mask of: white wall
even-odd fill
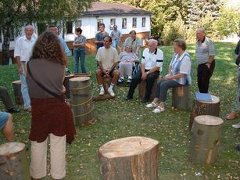
[[[83,31],[82,34],[83,35],[88,39],[94,38],[96,33],[98,32],[97,29],[97,20],[99,19],[103,19],[103,23],[104,23],[106,27],[105,30],[110,34],[112,30],[110,30],[110,19],[116,19],[116,25],[118,26],[118,30],[120,30],[122,34],[128,34],[131,30],[135,30],[137,33],[142,32],[146,32],[151,30],[150,20],[150,16],[106,16],[101,16],[97,17],[83,17],[78,19],[81,20],[82,20],[82,25],[81,27]],[[66,34],[65,36],[65,40],[68,41],[73,41],[75,36],[75,34]],[[127,29],[122,29],[122,18],[127,18]],[[136,28],[132,28],[132,21],[133,17],[137,18],[137,26]],[[145,27],[142,27],[142,17],[146,17],[146,23]],[[73,28],[73,32],[74,32],[75,26],[74,24]]]

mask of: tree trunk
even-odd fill
[[[23,143],[11,142],[9,143],[8,143],[0,145],[0,179],[9,180],[30,180],[29,167],[29,163],[27,157],[26,151],[25,150],[25,146]]]
[[[186,110],[190,111],[191,109],[191,102],[192,104],[191,95],[191,86],[182,86],[174,88],[172,90],[172,107],[177,108],[175,109]]]
[[[212,95],[212,102],[199,101],[195,99],[194,101],[194,105],[190,116],[189,126],[189,130],[191,130],[193,122],[195,117],[201,115],[206,115],[219,116],[220,110],[220,99],[217,97]]]
[[[23,101],[21,89],[21,81],[19,80],[15,81],[13,81],[12,84],[13,89],[14,93],[15,99],[16,104],[21,105],[23,105]]]
[[[159,142],[149,138],[136,136],[134,137],[130,137],[119,139],[113,140],[107,143],[100,147],[98,151],[98,155],[100,162],[100,169],[101,177],[105,180],[158,180],[158,164]]]
[[[92,112],[94,107],[93,106],[92,96],[91,91],[91,84],[90,77],[74,77],[76,78],[71,78],[69,81],[70,89],[71,95],[70,93],[71,100],[71,104],[75,119],[75,125],[81,126],[82,125],[89,125],[93,123],[93,117]]]
[[[222,119],[218,117],[207,115],[202,115],[194,118],[194,120],[191,132],[192,135],[190,145],[190,159],[193,163],[210,164],[214,163],[216,161],[218,153],[218,149],[220,142],[221,127],[223,123]]]
[[[2,25],[3,32],[3,36],[2,51],[2,65],[8,65],[9,63],[9,59],[10,53],[9,55],[10,39],[10,29],[12,27],[6,24],[3,27]]]

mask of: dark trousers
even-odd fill
[[[165,102],[167,98],[167,93],[168,89],[176,87],[182,86],[182,85],[173,80],[162,80],[160,81],[159,81],[157,85],[156,98],[157,98],[161,101],[159,102]]]
[[[145,100],[149,100],[152,90],[153,84],[154,86],[154,81],[158,78],[159,74],[158,70],[157,72],[150,73],[147,75],[146,84],[146,89],[144,98]],[[128,98],[133,98],[134,91],[137,86],[141,81],[141,74],[140,72],[139,76],[135,76],[135,78],[133,75],[133,78],[130,84],[129,90],[128,93]]]
[[[210,68],[205,64],[199,64],[197,70],[198,86],[200,94],[201,93],[208,93],[210,79],[213,73],[215,66],[215,61],[213,61],[210,66]]]
[[[0,86],[0,98],[5,106],[6,109],[8,110],[15,107],[14,106],[14,105],[10,96],[6,88],[2,86]]]

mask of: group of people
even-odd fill
[[[24,109],[32,114],[31,126],[29,138],[31,141],[31,157],[30,172],[32,179],[39,179],[47,176],[47,155],[48,139],[50,139],[50,170],[51,176],[55,179],[63,179],[66,174],[65,162],[66,148],[66,142],[71,143],[76,133],[73,121],[73,115],[70,107],[65,100],[64,94],[66,90],[63,83],[67,66],[67,56],[71,56],[71,52],[65,42],[58,34],[58,28],[53,25],[48,27],[36,40],[33,35],[34,27],[28,24],[25,28],[25,35],[17,40],[14,52],[21,82],[21,88],[24,104]],[[129,37],[124,41],[123,48],[119,54],[117,48],[120,40],[115,37],[117,36],[121,37],[121,33],[118,33],[116,26],[110,36],[105,31],[105,24],[100,24],[96,39],[97,52],[96,56],[97,64],[96,76],[99,87],[99,96],[109,92],[110,96],[115,96],[114,87],[119,83],[123,82],[126,76],[129,84],[129,89],[125,100],[132,100],[135,89],[141,81],[146,81],[146,88],[143,100],[147,108],[152,108],[154,113],[162,113],[165,109],[165,102],[167,98],[167,91],[171,88],[189,85],[191,84],[192,61],[190,56],[186,50],[187,48],[186,42],[182,39],[175,39],[173,43],[173,48],[174,52],[169,66],[168,73],[164,76],[160,76],[164,62],[164,54],[162,50],[158,48],[158,41],[150,38],[141,56],[140,50],[141,46],[141,40],[136,37],[136,31],[131,31]],[[196,32],[197,43],[196,44],[196,56],[198,65],[197,72],[199,93],[208,93],[210,79],[213,73],[215,62],[215,50],[213,42],[207,37],[204,28],[199,28]],[[0,112],[0,125],[8,141],[13,141],[14,135],[13,130],[12,115],[9,113],[19,112],[13,104],[9,95],[4,87],[0,87],[0,95],[5,105],[8,112]],[[86,37],[82,36],[82,28],[76,28],[76,37],[73,43],[75,63],[74,68],[75,73],[79,72],[79,64],[76,60],[85,58]],[[155,98],[149,103],[153,85],[156,80],[158,80]],[[106,93],[103,87],[104,78],[111,77],[111,83]],[[233,119],[238,117],[238,111],[234,110],[226,119]],[[240,98],[239,84],[237,101],[238,109],[240,109],[239,96]],[[83,61],[81,65],[82,72],[87,72]],[[239,56],[240,47],[236,51]],[[240,128],[239,123],[235,127]]]

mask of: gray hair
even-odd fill
[[[148,42],[148,44],[153,44],[157,46],[158,45],[158,41],[154,39],[149,39]]]
[[[200,28],[196,28],[198,29],[195,31],[200,32],[201,32],[205,34],[205,29],[202,27],[198,27]]]
[[[34,29],[33,25],[29,24],[25,26],[24,30],[26,30],[30,28],[33,30],[34,30]]]

